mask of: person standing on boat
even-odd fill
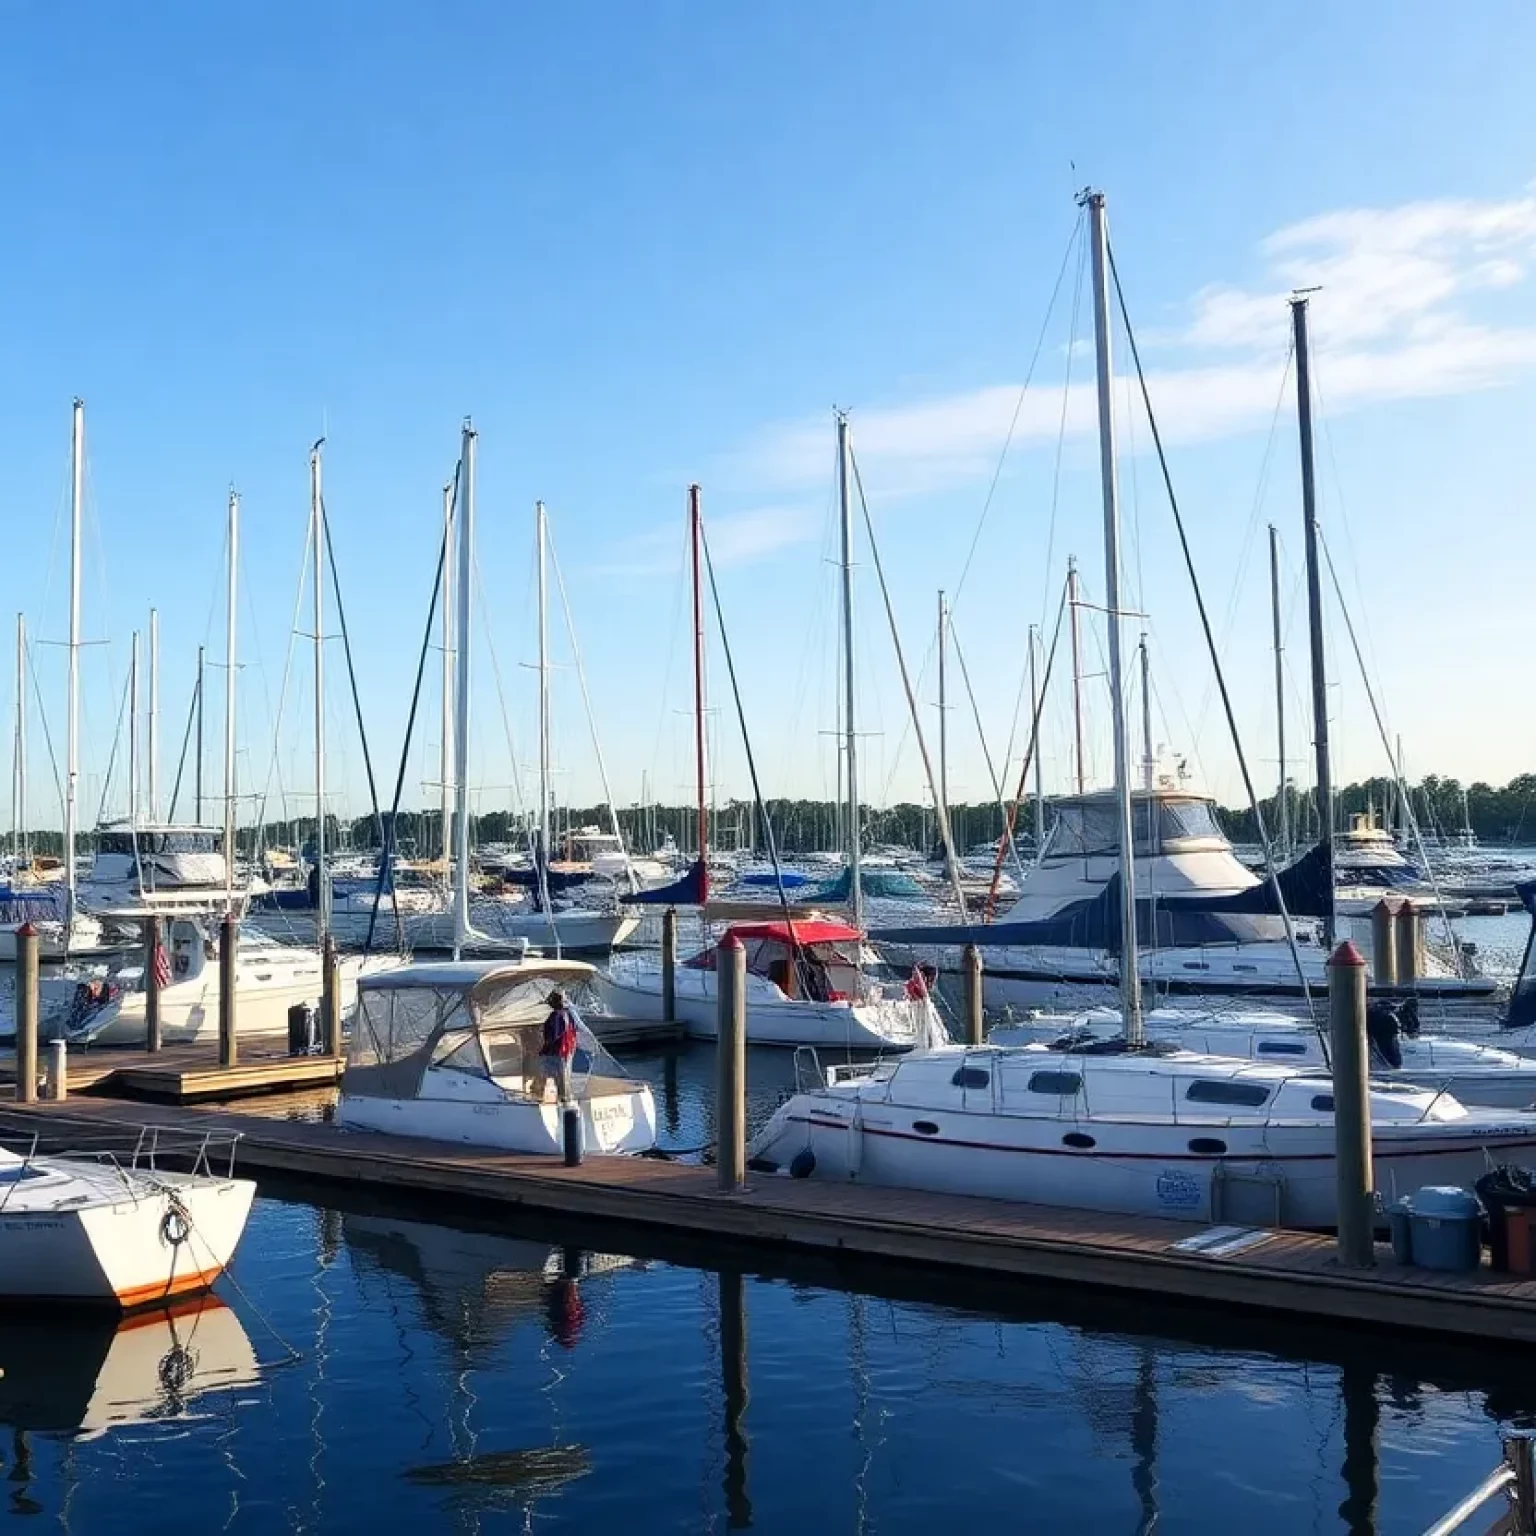
[[[567,1005],[562,991],[556,989],[549,994],[547,1002],[551,1010],[543,1025],[540,1048],[540,1063],[542,1071],[536,1096],[542,1101],[544,1086],[552,1077],[556,1081],[559,1103],[566,1104],[572,1100],[572,1060],[577,1046],[577,1029],[574,1014]]]

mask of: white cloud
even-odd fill
[[[1165,442],[1190,442],[1264,427],[1275,409],[1289,335],[1288,297],[1296,287],[1321,288],[1311,310],[1321,395],[1330,411],[1358,408],[1375,401],[1456,394],[1500,385],[1536,365],[1536,329],[1493,325],[1468,318],[1458,304],[1479,291],[1505,291],[1525,281],[1536,255],[1536,194],[1500,201],[1443,200],[1325,214],[1279,229],[1261,244],[1267,276],[1256,288],[1212,285],[1195,293],[1187,326],[1158,336],[1158,357],[1185,356],[1149,370],[1149,388]],[[990,384],[932,399],[855,411],[850,418],[865,477],[878,477],[881,494],[919,493],[993,474],[1011,426],[1014,448],[1053,444],[1061,431],[1080,437],[1095,429],[1096,405],[1090,364],[1064,391],[1062,381],[1037,381],[1020,404],[1018,383]],[[783,424],[760,433],[733,466],[747,482],[758,486],[821,487],[830,483],[835,452],[831,411],[820,419]],[[1199,355],[1217,350],[1232,360],[1213,364]],[[1124,380],[1117,385],[1117,403],[1128,398]],[[1136,442],[1146,447],[1144,427],[1136,424]]]
[[[717,570],[750,564],[815,537],[819,526],[816,516],[804,507],[788,505],[762,508],[719,516],[704,515],[704,527],[711,559]],[[591,568],[595,574],[628,577],[661,574],[678,570],[686,555],[685,531],[681,522],[647,531],[611,546],[606,552],[610,558]]]

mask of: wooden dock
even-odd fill
[[[46,1146],[100,1145],[103,1134],[134,1138],[143,1126],[241,1132],[238,1162],[247,1171],[429,1195],[488,1213],[521,1210],[632,1224],[685,1234],[1135,1293],[1149,1297],[1499,1343],[1536,1344],[1536,1281],[1493,1273],[1443,1274],[1398,1266],[1388,1247],[1378,1244],[1374,1271],[1346,1271],[1335,1261],[1333,1240],[1323,1236],[1108,1215],[876,1187],[755,1176],[742,1194],[718,1193],[713,1169],[648,1158],[595,1158],[572,1170],[548,1158],[513,1155],[209,1109],[134,1106],[101,1098],[0,1108],[0,1130],[43,1134]]]

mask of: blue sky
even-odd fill
[[[1263,525],[1281,525],[1293,619],[1300,542],[1291,415],[1274,416],[1286,358],[1286,290],[1314,281],[1325,526],[1409,770],[1503,779],[1536,763],[1524,702],[1530,425],[1536,403],[1536,164],[1527,74],[1536,14],[1503,4],[1452,20],[1425,3],[1284,7],[959,4],[200,5],[8,7],[0,19],[4,327],[0,334],[1,613],[25,610],[37,635],[62,637],[69,399],[88,400],[90,511],[86,659],[86,808],[99,793],[132,628],[160,608],[169,781],[197,643],[221,655],[223,505],[232,480],[245,498],[241,782],[301,788],[310,779],[307,660],[289,692],[275,774],[270,745],[305,532],[307,446],[326,432],[326,490],[376,763],[393,780],[460,418],[471,412],[481,433],[481,583],[519,768],[532,762],[532,500],[547,500],[617,799],[687,794],[687,656],[680,587],[685,484],[701,481],[753,733],[769,792],[829,791],[835,680],[831,407],[847,407],[911,664],[929,706],[935,589],[956,590],[1088,181],[1108,192],[1113,238],[1257,774],[1273,776]],[[1086,295],[1073,327],[1071,263],[955,613],[984,722],[1000,757],[1017,693],[1027,624],[1041,619],[1070,550],[1103,596]],[[1121,436],[1132,595],[1150,614],[1160,738],[1228,799],[1238,787],[1141,422]],[[870,799],[921,793],[885,623],[866,563],[859,572],[860,692]],[[476,804],[506,803],[513,775],[487,646],[474,659]],[[1336,617],[1334,707],[1344,777],[1380,770],[1381,755]],[[555,675],[559,793],[596,799],[597,776],[573,674]],[[329,701],[336,810],[361,810],[361,762],[340,686]],[[950,717],[955,796],[988,792],[968,704]],[[429,686],[406,802],[435,771],[437,693]],[[62,657],[40,647],[36,667],[56,745],[62,741]],[[746,790],[733,722],[718,714],[720,794]],[[50,771],[34,716],[33,819],[54,819]],[[1064,695],[1048,708],[1048,781],[1067,775]],[[1090,681],[1094,777],[1108,769],[1103,681]],[[1301,742],[1302,630],[1294,628],[1292,753]]]

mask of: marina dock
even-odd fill
[[[1442,1274],[1396,1264],[1387,1245],[1376,1245],[1374,1270],[1348,1270],[1338,1264],[1334,1240],[1318,1234],[1206,1225],[1163,1218],[1127,1217],[889,1188],[754,1176],[741,1194],[720,1193],[714,1169],[651,1158],[593,1158],[571,1169],[548,1158],[490,1153],[479,1149],[194,1107],[139,1106],[95,1098],[0,1108],[0,1130],[42,1136],[45,1147],[90,1147],[135,1137],[143,1127],[240,1132],[239,1164],[245,1172],[419,1193],[485,1213],[520,1210],[615,1222],[689,1235],[1117,1291],[1202,1306],[1215,1306],[1444,1336],[1536,1344],[1536,1281],[1489,1272]]]

